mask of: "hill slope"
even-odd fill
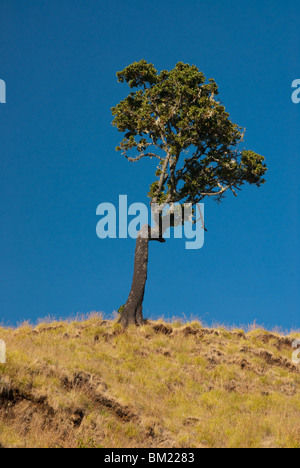
[[[142,327],[123,330],[115,322],[107,321],[96,315],[85,321],[43,323],[35,327],[24,325],[16,329],[0,328],[0,338],[5,340],[7,347],[7,365],[0,365],[0,446],[5,447],[188,447],[300,447],[300,367],[292,363],[292,341],[300,335],[284,336],[259,329],[246,333],[241,330],[209,329],[196,322],[189,324],[150,322]]]

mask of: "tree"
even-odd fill
[[[229,190],[237,197],[237,191],[246,183],[259,186],[265,182],[263,177],[267,169],[262,156],[250,150],[240,149],[240,145],[244,138],[244,132],[242,128],[231,122],[223,104],[215,98],[218,96],[218,86],[212,78],[207,81],[203,73],[195,66],[179,62],[172,71],[163,70],[159,73],[150,62],[142,60],[133,63],[117,74],[118,82],[127,82],[131,90],[128,96],[112,109],[113,125],[121,132],[125,133],[124,137],[117,148],[130,162],[136,162],[145,157],[154,158],[158,163],[155,173],[155,177],[148,194],[152,203],[190,203],[195,204],[207,197],[212,197],[220,203]],[[143,226],[137,237],[132,287],[127,301],[121,313],[119,322],[125,326],[143,323],[142,307],[147,276],[148,254],[148,243],[152,240],[164,242],[163,233],[158,224],[152,229],[148,226]]]

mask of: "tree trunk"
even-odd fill
[[[148,245],[150,240],[156,240],[160,242],[165,242],[165,239],[161,238],[151,238],[151,230],[149,226],[145,224],[140,231],[137,237],[135,252],[133,280],[130,293],[126,303],[122,311],[118,322],[122,324],[125,328],[131,324],[138,325],[142,325],[144,321],[142,312],[142,308],[147,277],[148,263]]]

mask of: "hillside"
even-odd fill
[[[297,333],[287,336],[259,329],[249,331],[205,328],[198,322],[186,324],[176,323],[150,322],[139,328],[130,328],[125,331],[112,321],[105,321],[97,314],[84,321],[42,323],[35,327],[25,324],[16,329],[0,328],[0,339],[5,340],[7,347],[7,364],[0,366],[0,447],[153,447],[157,448],[230,447],[300,447],[300,366],[292,363],[292,340],[300,337]]]

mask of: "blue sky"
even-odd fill
[[[127,194],[129,202],[147,202],[148,185],[153,181],[153,166],[145,161],[132,165],[114,150],[121,136],[111,125],[111,107],[127,95],[127,87],[117,83],[115,73],[134,61],[144,58],[154,64],[157,69],[170,69],[179,61],[197,65],[207,78],[213,77],[219,86],[220,97],[234,122],[246,128],[245,146],[265,156],[269,168],[266,185],[261,188],[246,187],[237,199],[230,196],[220,205],[207,202],[205,206],[206,234],[204,247],[199,250],[186,250],[182,239],[150,244],[149,272],[144,304],[145,317],[198,317],[209,323],[246,324],[255,321],[268,327],[299,328],[299,139],[300,105],[291,103],[292,81],[300,77],[299,58],[300,43],[298,2],[240,1],[157,1],[148,2],[126,1],[56,0],[48,1],[0,0],[0,79],[6,80],[7,104],[0,104],[0,321],[10,325],[47,316],[66,317],[95,310],[108,315],[126,301],[131,283],[135,242],[131,239],[101,240],[96,237],[96,206],[102,202],[117,203],[119,194]]]

